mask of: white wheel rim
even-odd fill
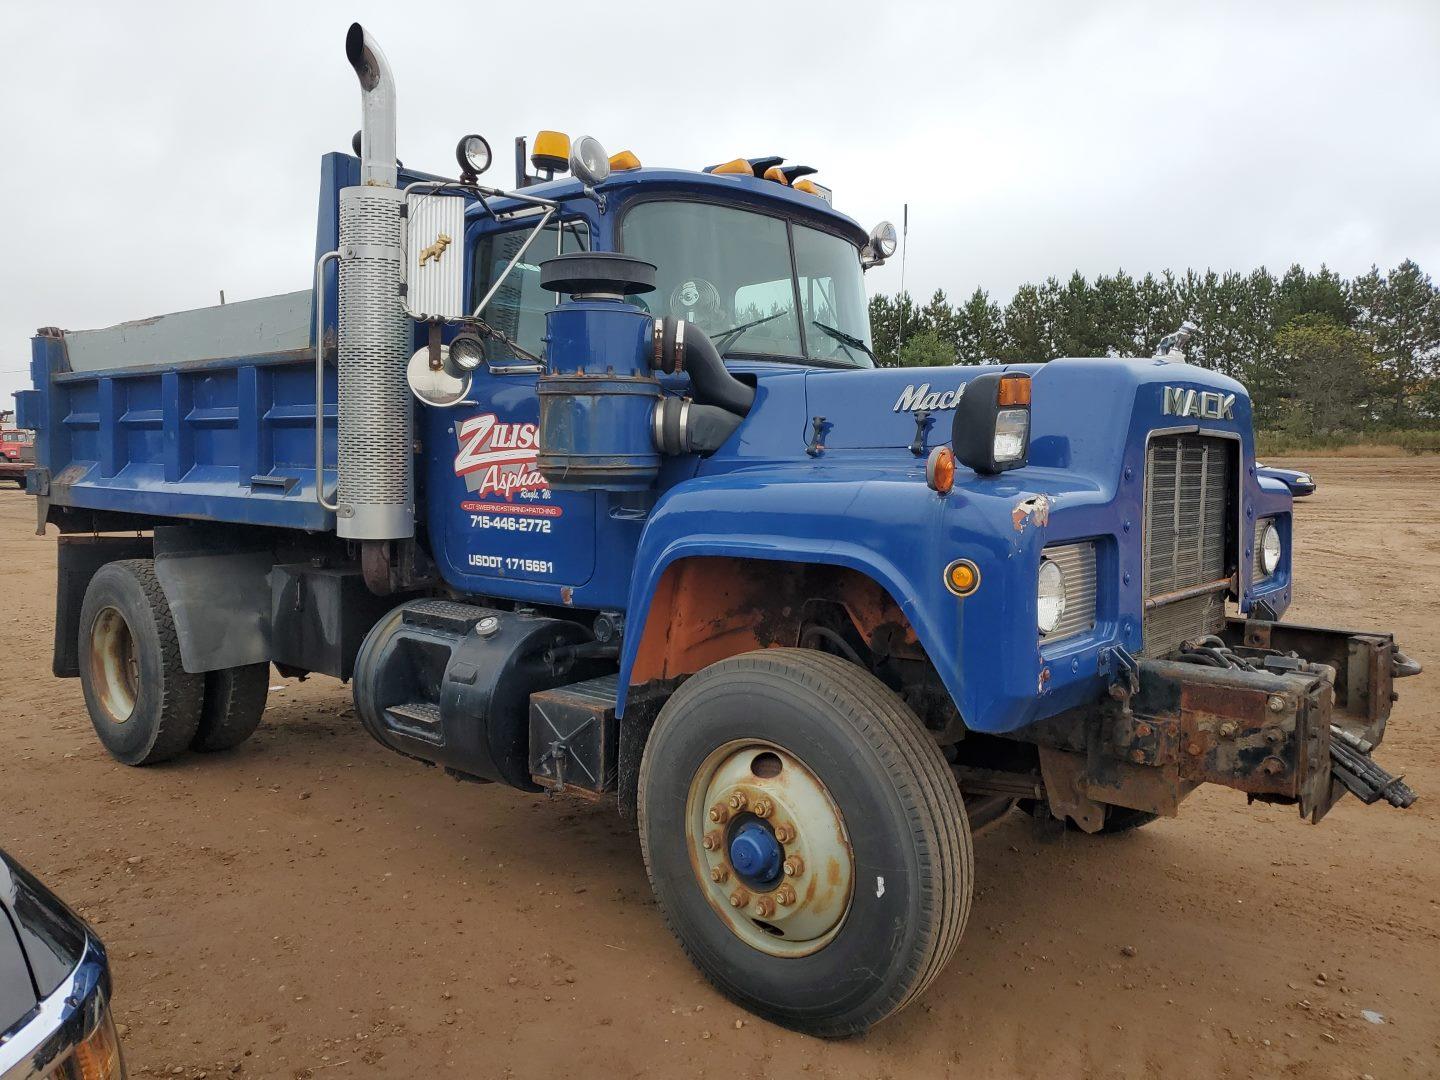
[[[770,956],[792,957],[812,954],[833,940],[846,918],[853,894],[854,859],[840,808],[818,777],[799,759],[779,745],[759,740],[741,740],[725,744],[708,756],[691,781],[686,808],[687,840],[698,885],[717,914],[745,943]],[[734,845],[740,829],[768,832],[782,852],[782,869],[775,879],[742,873],[731,857],[746,854]],[[758,847],[770,850],[762,838]]]
[[[90,665],[93,688],[103,711],[113,723],[123,724],[133,715],[139,684],[139,664],[133,635],[123,615],[115,607],[105,607],[95,618],[91,638]]]

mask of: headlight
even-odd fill
[[[996,463],[1000,464],[1023,460],[1026,451],[1028,430],[1029,409],[1003,409],[996,415],[993,456]]]
[[[1263,574],[1268,576],[1274,573],[1279,565],[1282,552],[1280,534],[1273,522],[1265,525],[1262,531],[1260,541],[1256,555]]]
[[[92,1033],[76,1046],[71,1056],[51,1075],[57,1080],[122,1080],[126,1076],[116,1029],[107,1006],[100,1022]]]
[[[1057,563],[1047,560],[1042,560],[1039,570],[1037,596],[1037,622],[1039,631],[1043,634],[1048,634],[1058,626],[1065,611],[1067,600],[1064,575]]]
[[[1311,476],[1306,473],[1299,473],[1296,478],[1296,482],[1303,485],[1309,485],[1313,483]]]

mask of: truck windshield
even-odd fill
[[[639,204],[623,219],[623,250],[658,265],[656,291],[635,299],[654,315],[673,315],[701,327],[725,355],[807,360],[858,367],[873,367],[867,305],[856,247],[837,236],[779,218],[730,207],[686,201],[655,201]]]

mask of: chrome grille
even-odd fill
[[[1224,579],[1231,564],[1228,538],[1235,478],[1236,443],[1230,440],[1191,434],[1156,436],[1148,443],[1145,488],[1145,583],[1144,656],[1159,656],[1170,652],[1184,640],[1216,632],[1223,625],[1225,590],[1217,589],[1200,595],[1164,600],[1168,596]]]
[[[1057,564],[1062,572],[1066,589],[1066,604],[1064,613],[1054,630],[1042,636],[1042,641],[1046,643],[1080,634],[1094,628],[1096,617],[1096,551],[1093,541],[1045,548],[1043,558]]]

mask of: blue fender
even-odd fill
[[[665,492],[648,519],[635,560],[621,663],[619,707],[622,711],[653,597],[667,568],[681,558],[719,556],[831,565],[857,570],[883,587],[903,612],[969,726],[977,730],[1010,730],[1028,721],[1043,705],[1036,698],[1041,661],[1035,629],[1034,583],[1045,528],[1015,528],[1013,506],[1030,495],[1018,481],[977,481],[941,497],[924,484],[922,460],[896,461],[893,453],[836,456],[801,472],[793,462],[759,465],[691,479]],[[982,588],[963,601],[943,589],[943,569],[955,558],[970,558],[981,570]],[[1007,580],[1028,582],[1024,589],[1006,589]]]

